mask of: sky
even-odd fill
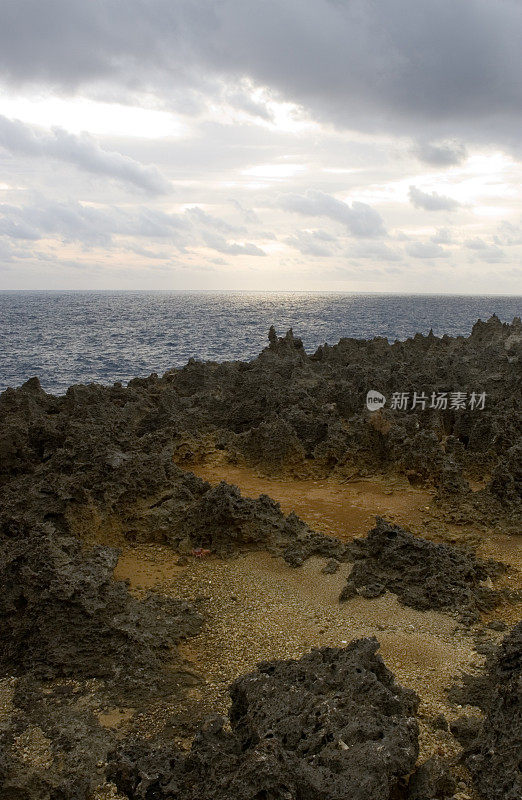
[[[522,4],[521,0],[87,0],[0,0],[0,289],[215,289],[522,294]]]

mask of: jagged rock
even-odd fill
[[[85,552],[78,540],[57,534],[50,523],[38,526],[12,520],[0,527],[0,635],[3,645],[0,655],[0,667],[4,674],[17,675],[29,674],[42,679],[65,677],[102,679],[117,693],[131,694],[135,702],[144,695],[167,690],[173,691],[187,679],[181,662],[167,674],[163,667],[165,660],[171,657],[171,648],[181,640],[197,633],[202,623],[201,617],[187,602],[151,595],[141,603],[131,596],[124,581],[114,581],[112,574],[118,558],[118,550],[99,546]]]
[[[74,386],[62,397],[47,396],[35,378],[17,390],[9,389],[0,396],[0,484],[36,472],[46,463],[54,473],[86,472],[89,454],[107,466],[104,483],[116,482],[124,458],[136,465],[167,450],[183,464],[203,457],[214,448],[224,449],[231,459],[240,459],[267,470],[319,474],[400,470],[414,483],[433,481],[439,486],[452,515],[466,515],[470,520],[486,513],[493,519],[508,513],[513,526],[520,511],[520,450],[509,452],[520,433],[520,382],[514,359],[519,349],[520,325],[516,319],[511,326],[493,318],[486,323],[478,322],[469,337],[419,336],[391,344],[381,337],[371,340],[342,339],[337,345],[321,347],[309,357],[292,331],[280,339],[272,328],[268,347],[252,363],[203,363],[192,360],[184,368],[130,381],[128,387]],[[432,393],[459,391],[487,392],[484,409],[430,409]],[[428,399],[425,408],[398,410],[389,407],[394,393],[423,391]],[[379,417],[366,413],[365,398],[369,388],[379,389],[389,400]],[[480,476],[493,475],[490,485],[480,493],[470,493],[463,476],[464,472]]]
[[[264,494],[257,500],[242,497],[238,489],[223,482],[205,494],[201,500],[188,510],[183,520],[183,530],[199,545],[208,546],[219,552],[225,552],[239,545],[264,543],[273,550],[280,551],[288,562],[295,566],[300,565],[311,554],[344,558],[348,551],[340,541],[313,531],[293,513],[286,517],[282,514],[279,504]]]
[[[505,454],[501,458],[495,468],[489,486],[489,491],[502,502],[503,505],[510,506],[514,508],[520,508],[522,500],[522,444],[516,444],[509,448]]]
[[[334,574],[339,570],[340,564],[336,559],[330,559],[321,570],[323,574]]]
[[[103,782],[106,755],[111,744],[111,737],[100,725],[92,711],[79,708],[71,703],[66,692],[61,692],[59,687],[44,690],[39,684],[30,679],[26,678],[18,682],[14,701],[15,707],[8,721],[0,721],[0,797],[8,800],[88,800],[96,786]]]
[[[450,772],[449,765],[443,759],[436,757],[432,757],[422,764],[415,772],[409,781],[408,790],[408,800],[444,800],[451,797],[456,788],[456,782],[452,777]]]
[[[464,676],[463,686],[452,691],[449,696],[463,703],[477,705],[486,713],[483,723],[475,722],[470,729],[467,721],[462,719],[452,724],[451,730],[465,747],[464,760],[480,793],[488,800],[518,800],[522,795],[522,775],[520,761],[522,749],[522,622],[513,628],[493,654],[487,658],[484,673],[480,676]]]
[[[404,604],[423,610],[428,608],[457,611],[466,616],[468,620],[477,619],[479,610],[491,608],[500,601],[502,595],[481,584],[492,574],[498,574],[498,565],[480,561],[474,555],[462,552],[448,545],[434,543],[411,534],[377,517],[377,524],[364,539],[355,539],[351,549],[352,555],[356,560],[348,579],[348,597],[354,589],[365,597],[377,597],[386,590],[395,593]],[[340,599],[349,599],[343,593]]]
[[[114,753],[110,763],[109,778],[133,800],[176,798],[180,800],[260,800],[293,800],[316,797],[332,800],[391,800],[401,781],[412,769],[418,753],[416,711],[419,700],[414,693],[398,686],[377,652],[378,642],[374,639],[358,640],[345,648],[325,648],[313,651],[297,661],[262,662],[254,672],[238,679],[231,687],[230,732],[223,727],[223,719],[210,720],[197,734],[189,754],[177,753],[164,744],[137,742],[126,744]]]

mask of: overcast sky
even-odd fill
[[[515,0],[0,0],[0,288],[253,289],[484,293],[522,294],[522,2]]]

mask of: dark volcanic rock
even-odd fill
[[[501,600],[500,594],[482,585],[489,576],[498,573],[498,565],[479,561],[474,555],[462,552],[448,545],[434,543],[411,534],[377,517],[377,526],[363,539],[356,539],[351,547],[356,562],[348,579],[348,587],[339,598],[344,600],[353,595],[353,590],[366,597],[377,597],[386,590],[395,593],[404,604],[423,610],[428,608],[458,611],[469,620],[478,619],[478,612],[492,607]]]
[[[452,777],[450,771],[448,764],[443,760],[436,757],[432,757],[422,764],[416,771],[410,780],[408,790],[408,800],[443,800],[452,796],[457,784]]]
[[[490,492],[504,504],[509,507],[520,508],[520,504],[522,499],[522,444],[518,443],[508,449],[506,453],[500,459],[493,472],[492,478],[489,487]]]
[[[257,500],[242,497],[237,487],[221,482],[218,486],[208,489],[198,500],[187,506],[179,518],[176,527],[177,535],[182,539],[188,537],[194,547],[205,547],[223,556],[239,548],[265,547],[274,552],[281,553],[292,566],[299,566],[311,555],[340,558],[346,560],[350,549],[338,540],[313,531],[293,513],[286,516],[282,513],[279,504],[264,494]]]
[[[107,547],[95,547],[85,552],[77,539],[58,535],[49,523],[37,526],[13,520],[0,528],[0,637],[3,643],[0,653],[0,666],[4,674],[17,675],[31,674],[42,679],[61,677],[98,678],[108,682],[118,693],[131,693],[134,701],[168,686],[172,691],[179,683],[184,669],[165,671],[164,662],[171,657],[171,648],[182,639],[197,633],[202,623],[200,615],[186,602],[151,595],[141,603],[130,596],[125,582],[113,580],[112,574],[117,561],[118,551]]]
[[[47,688],[43,690],[39,684],[26,678],[19,681],[15,695],[15,708],[8,721],[0,721],[0,797],[4,800],[86,800],[92,796],[93,789],[103,781],[106,755],[112,740],[91,711],[74,707],[69,701],[67,694]]]
[[[522,794],[522,621],[507,635],[496,652],[487,659],[484,674],[480,676],[468,676],[463,687],[452,695],[462,703],[469,703],[480,706],[485,713],[484,722],[468,730],[465,723],[452,725],[452,731],[465,747],[464,760],[473,777],[479,792],[488,800],[519,800]]]
[[[319,797],[325,800],[391,800],[400,782],[412,771],[418,752],[418,727],[414,716],[419,701],[414,693],[397,685],[377,653],[378,643],[374,638],[354,642],[346,648],[326,648],[314,651],[297,661],[264,662],[253,672],[237,680],[231,687],[230,732],[224,729],[223,720],[215,719],[204,726],[196,737],[189,754],[174,752],[166,746],[141,742],[127,744],[114,753],[110,764],[109,777],[133,800],[161,800],[175,797],[179,800],[296,800]]]
[[[337,345],[321,347],[309,357],[291,332],[279,339],[272,328],[269,346],[252,363],[202,363],[191,360],[185,368],[130,381],[128,387],[74,386],[61,398],[45,394],[36,379],[0,395],[0,485],[31,474],[38,481],[49,475],[51,492],[68,493],[61,485],[68,476],[75,503],[95,501],[121,510],[128,498],[154,497],[169,485],[168,459],[174,453],[183,465],[217,448],[270,472],[290,470],[298,474],[324,475],[402,471],[412,483],[433,482],[439,487],[443,509],[447,504],[454,519],[498,519],[507,514],[513,527],[522,510],[520,480],[520,358],[522,327],[518,318],[510,326],[493,317],[486,323],[478,322],[469,337],[421,336],[391,344],[381,337],[371,340],[342,339]],[[464,409],[419,407],[403,410],[391,408],[393,394],[415,390],[430,396],[454,391],[487,392],[485,409]],[[365,407],[366,392],[375,387],[389,399],[385,410],[370,414]],[[482,492],[470,493],[463,471],[480,478],[491,475],[491,483]]]

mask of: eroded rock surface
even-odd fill
[[[377,652],[378,643],[374,638],[355,641],[346,648],[327,648],[313,651],[297,661],[264,662],[253,672],[238,679],[231,687],[230,731],[225,728],[222,719],[213,719],[197,734],[189,754],[174,752],[167,746],[141,742],[129,743],[114,754],[108,776],[133,800],[165,799],[196,800],[276,800],[320,797],[328,800],[390,800],[413,768],[418,753],[416,711],[419,700],[413,692],[399,686]]]
[[[387,591],[395,593],[402,603],[421,610],[434,609],[457,611],[467,621],[476,621],[479,617],[479,612],[493,607],[502,600],[502,594],[483,584],[488,578],[497,577],[503,566],[497,563],[480,561],[473,554],[463,552],[449,545],[435,543],[409,533],[397,526],[378,518],[376,527],[370,531],[367,537],[354,540],[350,551],[356,560],[340,599],[347,600],[357,592],[368,598],[377,597]]]
[[[8,721],[0,720],[0,797],[9,800],[89,800],[95,787],[103,781],[106,755],[111,745],[111,737],[101,726],[91,710],[79,707],[71,701],[74,690],[72,686],[62,685],[54,689],[46,688],[27,676],[19,681],[15,694],[13,712]]]
[[[486,713],[483,723],[470,728],[467,724],[452,726],[452,730],[465,747],[464,760],[473,777],[479,792],[488,800],[518,800],[522,795],[522,766],[520,757],[522,752],[522,622],[513,628],[500,645],[488,659],[482,676],[465,676],[463,687],[453,692],[453,697],[463,703],[469,703],[480,707]]]
[[[145,696],[165,690],[174,691],[180,680],[173,662],[168,672],[164,667],[166,661],[174,662],[173,646],[183,639],[198,632],[203,619],[190,604],[183,601],[152,595],[141,602],[130,596],[125,582],[112,580],[118,556],[117,549],[100,546],[85,550],[77,539],[58,534],[49,523],[38,526],[13,520],[0,527],[0,636],[2,643],[0,666],[3,674],[49,679],[69,677],[83,679],[97,678],[106,682],[110,691],[137,701]]]
[[[517,532],[522,514],[519,431],[521,320],[507,326],[495,318],[475,325],[469,337],[416,336],[405,342],[344,339],[309,356],[291,331],[280,339],[272,328],[268,347],[250,363],[201,363],[191,360],[186,367],[112,386],[72,386],[62,398],[46,394],[36,378],[0,395],[0,622],[2,674],[17,676],[14,710],[0,721],[0,790],[11,800],[85,800],[103,774],[106,751],[114,746],[113,736],[100,728],[85,685],[96,681],[100,697],[127,698],[135,705],[166,693],[173,697],[191,677],[176,654],[176,643],[198,631],[202,620],[190,605],[152,595],[139,602],[112,575],[118,551],[93,542],[160,542],[184,553],[199,547],[224,556],[241,549],[264,548],[298,566],[313,553],[339,562],[357,559],[346,591],[374,598],[388,588],[413,607],[456,610],[471,622],[499,599],[483,582],[497,574],[495,566],[444,545],[436,545],[382,523],[366,539],[351,547],[315,532],[293,514],[285,516],[271,498],[247,499],[225,482],[214,488],[182,468],[208,456],[247,463],[269,473],[340,477],[400,471],[413,484],[434,484],[439,508],[450,522],[502,523],[503,530]],[[417,755],[416,696],[397,685],[377,654],[376,641],[362,640],[345,649],[318,650],[298,661],[269,663],[237,681],[232,688],[231,730],[215,719],[200,731],[188,755],[165,744],[135,741],[113,755],[111,774],[132,798],[275,800],[309,797],[390,800],[407,792],[405,777],[411,772]],[[520,667],[509,666],[521,648],[515,634],[488,673],[488,724],[469,734],[467,762],[486,800],[514,800],[519,787],[512,745],[520,725]],[[415,390],[426,393],[487,392],[485,409],[391,409],[392,394]],[[368,389],[381,390],[389,400],[385,409],[370,414],[364,405]],[[412,793],[435,773],[427,768],[411,784]],[[468,478],[481,479],[486,488],[472,492]]]
[[[45,394],[35,378],[0,395],[0,483],[30,475],[37,482],[46,473],[46,506],[54,492],[55,504],[102,508],[102,513],[159,496],[171,482],[167,462],[174,456],[181,466],[221,450],[229,460],[249,463],[270,473],[289,472],[298,475],[351,475],[401,471],[413,484],[432,483],[439,488],[439,505],[455,521],[499,521],[517,530],[522,511],[520,461],[520,363],[522,324],[517,317],[510,326],[493,317],[486,323],[478,321],[469,337],[422,335],[391,344],[381,337],[370,340],[343,339],[335,346],[325,345],[309,356],[291,332],[279,339],[272,328],[269,345],[253,362],[219,363],[190,361],[184,368],[130,381],[127,387],[72,386],[62,398]],[[383,410],[369,413],[364,402],[369,388],[381,391],[389,400]],[[407,391],[410,395],[407,410],[392,408],[392,397]],[[465,392],[468,398],[463,408],[451,408],[451,392]],[[483,479],[487,488],[471,493],[467,476]],[[486,392],[485,408],[469,406],[469,397]],[[431,397],[446,393],[447,408],[431,408]],[[427,398],[412,409],[413,391]]]

